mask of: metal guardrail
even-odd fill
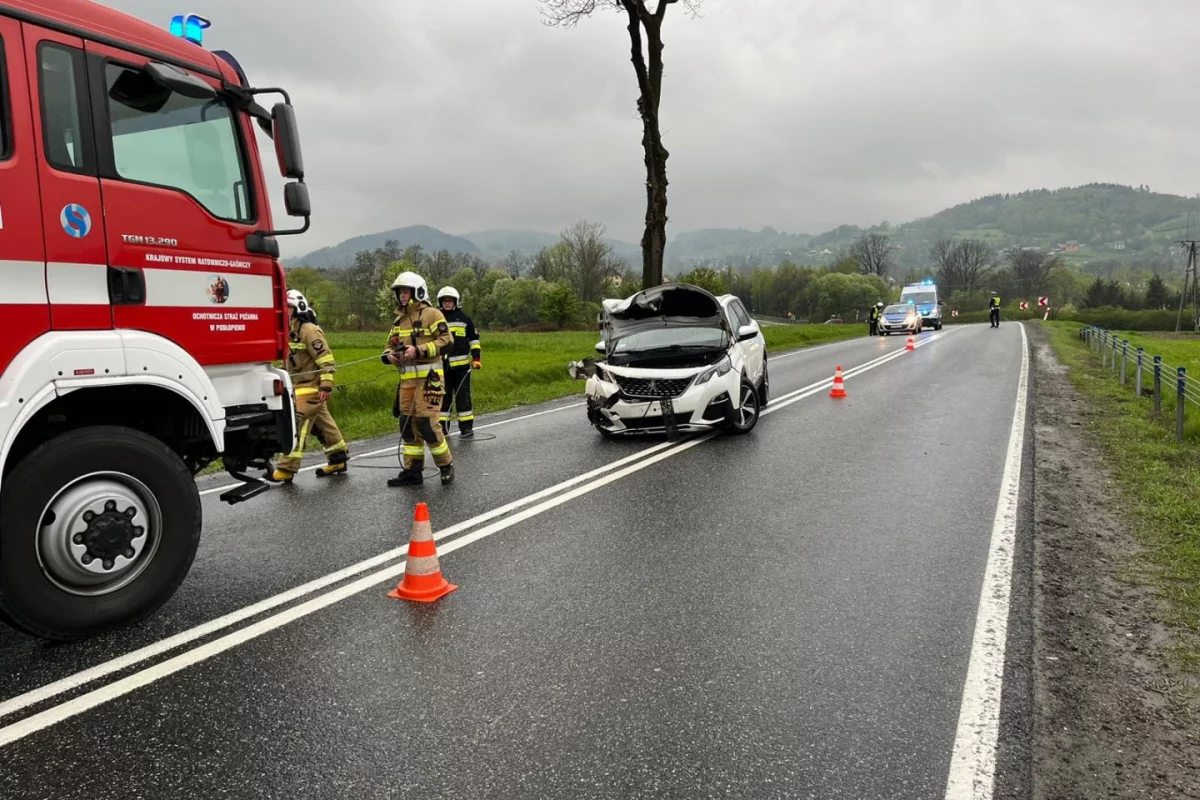
[[[1142,347],[1137,347],[1131,352],[1128,339],[1121,339],[1114,333],[1095,326],[1080,328],[1079,337],[1102,362],[1102,366],[1119,375],[1121,384],[1128,385],[1130,368],[1135,388],[1135,397],[1144,397],[1144,381],[1149,377],[1152,381],[1152,390],[1154,412],[1156,416],[1161,414],[1164,393],[1163,388],[1164,376],[1168,382],[1167,392],[1174,394],[1176,418],[1176,440],[1182,442],[1184,437],[1185,410],[1189,403],[1200,410],[1200,382],[1188,375],[1185,367],[1174,367],[1163,362],[1162,356],[1148,356]],[[1175,385],[1168,383],[1173,379]]]
[[[800,321],[796,319],[790,319],[758,314],[751,314],[750,316],[757,321],[775,324],[787,325],[800,324]]]

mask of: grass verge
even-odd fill
[[[1151,579],[1169,601],[1170,611],[1164,622],[1186,632],[1176,653],[1190,670],[1200,670],[1200,551],[1200,448],[1197,444],[1196,421],[1189,422],[1188,435],[1181,444],[1175,440],[1175,413],[1167,408],[1168,391],[1164,391],[1163,413],[1155,418],[1151,399],[1135,397],[1131,382],[1125,386],[1078,338],[1079,322],[1033,322],[1046,328],[1059,360],[1068,367],[1068,378],[1099,414],[1100,423],[1093,426],[1120,492],[1120,501],[1131,522],[1151,568]],[[1155,351],[1166,358],[1168,351],[1182,366],[1194,359],[1200,364],[1200,342],[1173,341]],[[1157,346],[1157,338],[1145,337]]]
[[[588,331],[567,331],[552,333],[485,333],[482,337],[482,369],[471,374],[472,404],[477,415],[540,403],[582,393],[583,384],[567,374],[567,362],[594,355],[598,334]],[[328,333],[328,339],[338,364],[336,389],[328,406],[348,442],[391,434],[397,431],[397,421],[392,415],[392,404],[397,381],[395,368],[380,363],[379,356],[387,335],[383,333]],[[866,324],[853,325],[769,325],[763,327],[768,353],[865,336]],[[320,450],[319,443],[311,436],[306,450]],[[220,463],[205,469],[205,474],[221,471]]]

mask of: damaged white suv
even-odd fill
[[[573,362],[568,369],[574,378],[586,378],[587,417],[602,435],[666,433],[672,439],[675,434],[722,428],[741,435],[753,429],[767,400],[769,387],[765,341],[760,329],[735,295],[716,296],[701,288],[686,284],[666,284],[648,289],[623,300],[605,299],[601,316],[602,341],[595,348],[604,357]]]

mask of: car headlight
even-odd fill
[[[695,385],[700,385],[706,383],[715,375],[723,376],[729,372],[732,368],[732,364],[728,354],[725,354],[717,363],[703,372],[696,378]]]
[[[597,378],[598,379],[605,382],[613,382],[613,380],[609,373],[601,366],[598,364],[594,366],[594,373]]]

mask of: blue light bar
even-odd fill
[[[171,18],[170,29],[171,34],[202,46],[203,36],[203,30],[211,26],[211,22],[207,19],[196,14],[188,14],[186,15],[176,15]]]

